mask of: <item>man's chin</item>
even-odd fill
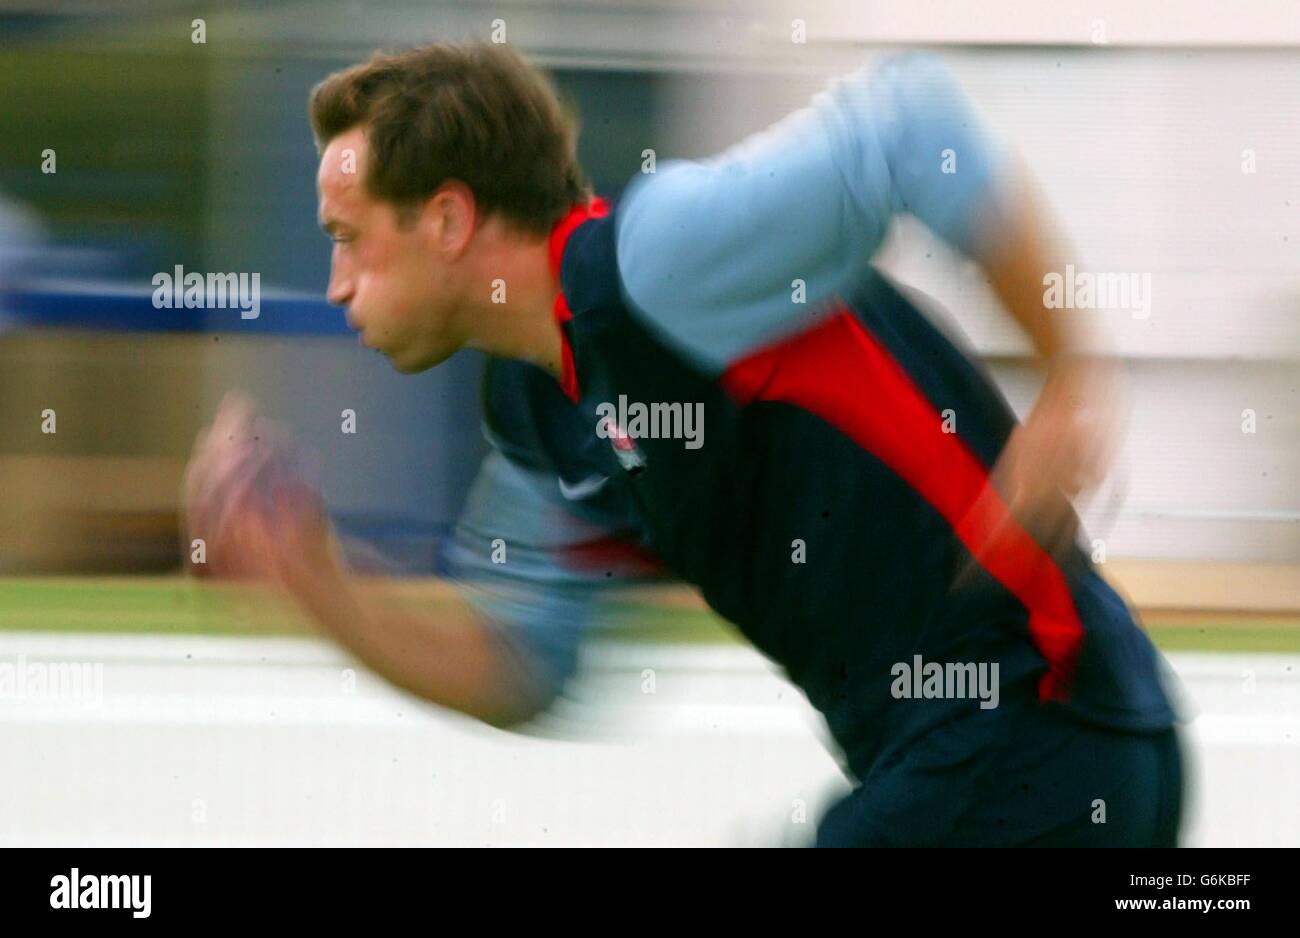
[[[404,352],[392,352],[380,349],[381,354],[388,358],[394,369],[401,374],[417,374],[442,363],[450,355],[444,355],[431,357],[427,355],[422,356]]]
[[[394,369],[399,373],[408,375],[417,374],[433,366],[422,363],[418,363],[402,362],[395,359],[390,356],[390,361]]]

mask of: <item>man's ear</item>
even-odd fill
[[[439,187],[424,205],[423,214],[440,252],[453,257],[459,256],[467,247],[474,230],[476,219],[476,207],[473,193],[465,184],[455,180],[449,180]]]

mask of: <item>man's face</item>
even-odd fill
[[[370,196],[364,184],[369,148],[364,129],[357,127],[333,139],[322,155],[318,175],[319,221],[333,243],[327,300],[333,304],[346,307],[349,326],[359,333],[362,343],[387,355],[397,370],[411,374],[439,364],[466,342],[454,282],[455,250],[449,250],[442,217],[427,204],[414,210],[410,218],[402,219],[394,206]]]

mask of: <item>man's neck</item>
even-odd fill
[[[486,223],[480,235],[483,239],[483,257],[474,279],[479,282],[476,317],[481,328],[475,328],[476,336],[469,344],[497,356],[527,361],[547,370],[559,380],[562,376],[562,339],[554,314],[554,305],[560,289],[559,277],[551,271],[548,236],[523,235],[508,229],[495,219]]]

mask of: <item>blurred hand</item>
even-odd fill
[[[1049,554],[1058,560],[1078,540],[1078,521],[1072,501],[1088,494],[1103,482],[1117,450],[1127,410],[1127,383],[1121,367],[1097,359],[1077,358],[1053,363],[1039,397],[1025,420],[1013,431],[992,472],[989,488],[971,512],[1000,519],[974,559],[978,562],[1006,545],[1006,535],[1016,522]],[[1006,506],[1008,512],[987,503],[996,499]]]
[[[298,453],[285,429],[257,415],[252,400],[234,391],[224,399],[212,426],[198,436],[184,480],[184,523],[188,556],[194,539],[202,538],[206,546],[206,563],[189,563],[194,575],[298,582],[304,579],[303,565],[332,559],[332,538],[321,499],[305,478]]]
[[[306,480],[286,431],[257,415],[249,398],[233,393],[223,401],[212,427],[199,435],[184,481],[185,525],[188,538],[205,538],[208,563],[190,566],[199,575],[258,579],[283,586],[315,625],[396,686],[429,700],[502,727],[532,716],[546,702],[531,670],[502,648],[492,629],[468,603],[456,603],[433,614],[412,612],[395,597],[361,584],[348,571],[319,494]]]

